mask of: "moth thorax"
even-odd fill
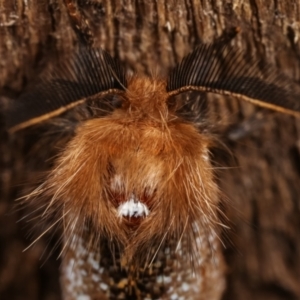
[[[108,117],[106,118],[89,120],[79,128],[76,135],[70,142],[58,160],[55,171],[51,175],[47,183],[49,188],[49,195],[52,195],[51,205],[57,204],[64,208],[64,212],[72,214],[76,220],[81,218],[91,220],[95,232],[102,236],[117,238],[120,243],[124,245],[130,242],[136,248],[141,246],[146,247],[149,240],[154,239],[159,242],[169,236],[178,237],[191,228],[190,224],[205,217],[208,221],[215,217],[218,192],[208,154],[208,139],[190,124],[181,122],[168,123],[164,128],[152,123],[124,123],[122,119]],[[135,230],[134,240],[131,230]],[[70,222],[70,228],[74,222]]]

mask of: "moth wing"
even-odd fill
[[[209,92],[233,96],[243,100],[251,102],[257,105],[285,113],[300,116],[300,85],[296,83],[286,76],[280,73],[273,67],[251,58],[246,58],[242,52],[233,48],[228,42],[220,41],[210,44],[205,44],[201,45],[183,59],[181,63],[176,66],[169,75],[167,83],[167,90],[170,96],[189,91],[196,91]]]
[[[84,102],[91,97],[97,96],[99,98],[109,93],[119,93],[125,90],[127,84],[125,73],[120,64],[107,53],[101,49],[83,48],[78,49],[76,53],[58,66],[55,66],[52,71],[46,72],[38,84],[15,100],[11,102],[10,106],[6,113],[6,122],[8,129],[12,132],[22,129],[59,115],[68,110]]]

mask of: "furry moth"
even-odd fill
[[[209,158],[209,150],[213,143],[212,138],[181,112],[174,96],[190,91],[217,93],[247,101],[260,106],[296,116],[300,114],[300,87],[273,68],[256,61],[246,61],[241,51],[236,50],[223,38],[213,43],[201,45],[183,59],[170,73],[167,79],[132,76],[128,76],[120,64],[102,49],[82,47],[69,59],[42,78],[40,83],[16,100],[6,115],[10,133],[60,118],[68,118],[71,112],[76,109],[84,116],[77,122],[74,135],[56,157],[53,168],[39,187],[25,198],[38,205],[41,219],[54,220],[46,231],[57,225],[62,231],[62,248],[63,258],[61,279],[64,299],[220,299],[224,288],[224,266],[218,236],[222,223],[218,206],[219,192]],[[187,110],[192,107],[193,99],[189,99]]]

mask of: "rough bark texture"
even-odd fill
[[[212,108],[220,117],[220,123],[231,124],[230,134],[224,139],[235,158],[234,168],[220,171],[218,175],[226,203],[224,208],[229,219],[231,228],[224,236],[226,247],[224,251],[228,267],[228,287],[223,299],[300,299],[300,239],[299,235],[300,219],[299,195],[300,163],[299,150],[300,122],[291,117],[259,111],[251,105],[215,96]],[[300,1],[278,1],[242,0],[221,1],[217,0],[121,1],[87,1],[83,0],[78,3],[92,26],[97,44],[119,58],[130,70],[144,74],[164,74],[200,42],[209,42],[221,34],[222,30],[230,26],[239,26],[242,32],[238,38],[240,47],[273,63],[295,80],[300,80]],[[56,58],[68,54],[77,40],[70,23],[62,0],[0,0],[0,66],[1,107],[5,105],[9,98],[15,97],[33,80],[40,70]],[[60,299],[58,276],[59,262],[55,260],[55,254],[41,267],[43,261],[39,260],[48,240],[38,242],[33,249],[22,252],[27,245],[25,223],[16,223],[25,212],[13,212],[14,200],[21,191],[20,181],[26,181],[25,154],[31,141],[23,141],[21,135],[9,136],[1,125],[0,164],[1,177],[0,226],[0,299]],[[247,126],[253,128],[245,135]]]

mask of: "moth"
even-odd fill
[[[74,131],[66,146],[62,148],[54,159],[53,167],[38,187],[25,197],[25,202],[33,202],[41,220],[50,222],[44,233],[58,226],[62,233],[62,258],[61,283],[64,299],[220,299],[225,286],[225,266],[222,256],[219,235],[223,225],[219,205],[220,193],[210,158],[210,149],[216,143],[209,133],[201,129],[201,115],[192,97],[178,104],[176,96],[190,91],[220,94],[250,102],[256,105],[299,117],[300,113],[300,90],[298,85],[272,67],[255,60],[245,59],[244,53],[231,46],[231,39],[221,38],[212,43],[200,45],[175,66],[167,78],[128,75],[119,62],[100,48],[82,47],[71,57],[45,75],[37,85],[14,101],[6,115],[9,131],[13,133],[57,120],[72,119]],[[70,130],[62,121],[61,130]]]

